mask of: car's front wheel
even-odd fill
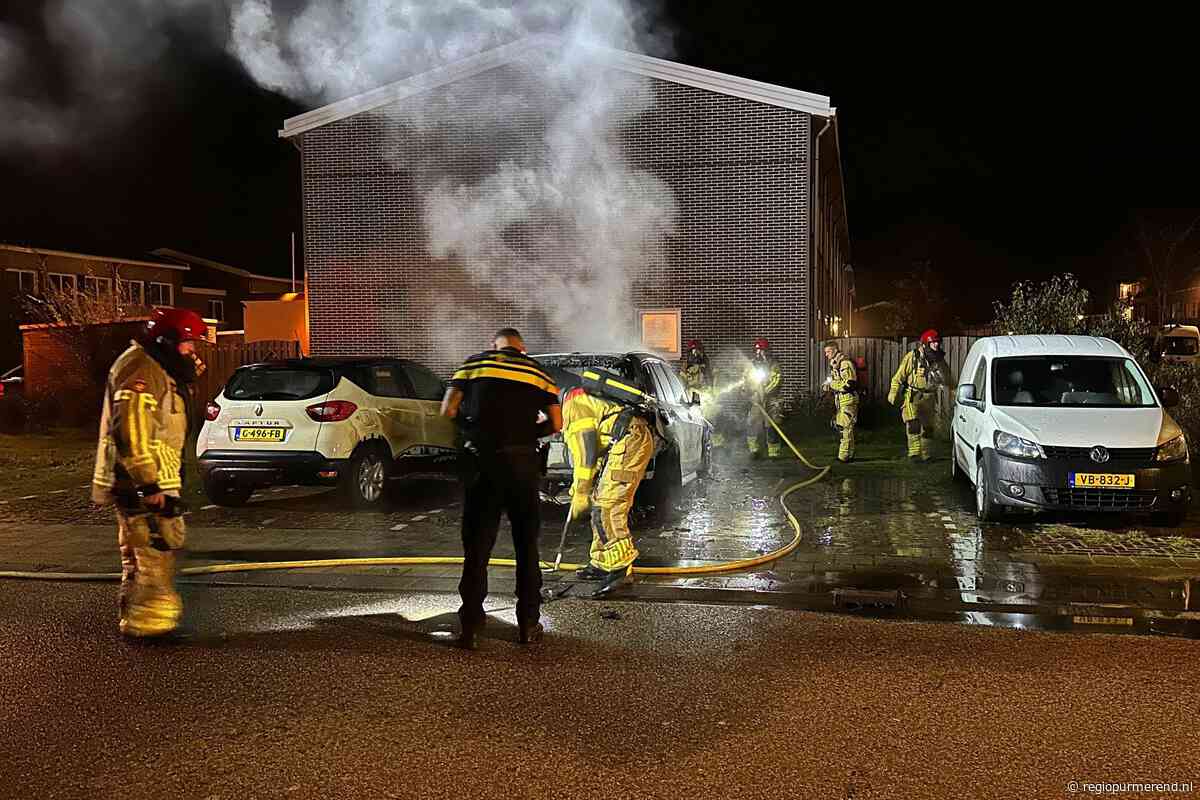
[[[991,522],[996,521],[999,515],[998,505],[994,502],[991,484],[991,480],[986,460],[981,460],[977,466],[975,491],[976,499],[976,511],[978,519],[982,522]]]
[[[376,504],[383,498],[390,472],[390,457],[379,446],[369,445],[360,448],[350,460],[349,467],[342,480],[342,489],[348,500],[355,506],[367,506]]]

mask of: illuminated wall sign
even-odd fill
[[[677,359],[681,357],[681,309],[650,309],[639,311],[639,318],[642,346],[649,351]]]

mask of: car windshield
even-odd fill
[[[1056,355],[997,358],[993,363],[992,397],[995,404],[1003,406],[1057,407],[1157,407],[1156,400],[1139,368],[1128,358]]]
[[[306,400],[328,392],[334,387],[333,372],[328,369],[255,366],[237,370],[230,379],[224,393],[228,400],[279,401]]]
[[[1183,356],[1193,356],[1200,353],[1200,339],[1186,336],[1173,336],[1165,338],[1164,355]]]
[[[575,353],[559,355],[533,356],[544,367],[560,387],[575,386],[582,382],[578,379],[586,368],[594,367],[608,370],[641,387],[643,381],[632,358],[628,356],[608,354],[588,354]]]

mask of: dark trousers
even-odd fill
[[[533,623],[539,620],[542,582],[539,560],[540,513],[538,487],[540,474],[540,461],[534,447],[479,454],[477,461],[478,475],[467,481],[462,522],[464,557],[463,573],[459,588],[462,604],[459,613],[465,627],[482,625],[485,618],[483,604],[487,594],[487,564],[496,541],[502,511],[506,512],[511,525],[516,560],[517,618],[520,623]]]

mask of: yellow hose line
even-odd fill
[[[633,574],[650,575],[690,575],[713,574],[747,569],[777,560],[791,553],[800,544],[802,533],[800,523],[787,506],[785,499],[794,492],[822,480],[830,470],[830,466],[816,467],[805,458],[762,407],[758,406],[801,462],[818,471],[816,475],[790,485],[779,497],[779,502],[795,533],[793,539],[781,548],[757,557],[713,564],[673,567],[633,567]],[[227,563],[183,568],[177,573],[183,576],[276,570],[370,566],[416,566],[461,565],[464,559],[460,557],[441,556],[415,557],[372,557],[266,562]],[[0,571],[0,578],[81,581],[120,580],[121,573],[81,573]],[[488,566],[516,566],[515,559],[489,559]],[[560,563],[557,571],[572,572],[585,565]],[[547,570],[554,567],[548,562],[540,562],[540,566]]]
[[[755,407],[759,409],[784,441],[802,463],[812,469],[819,470],[823,469],[827,471],[830,467],[821,467],[811,463],[798,449],[786,435],[764,407],[756,401],[752,401]]]

